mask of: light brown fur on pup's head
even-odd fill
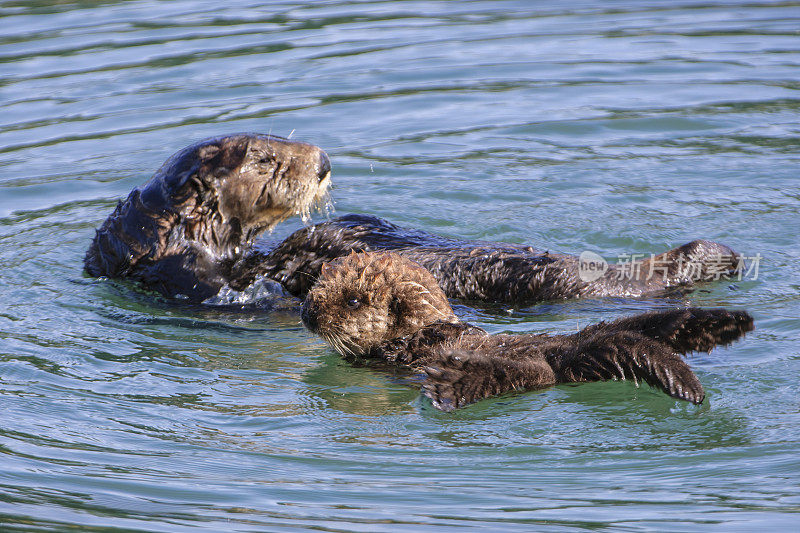
[[[416,263],[393,253],[353,253],[325,264],[317,282],[308,295],[303,305],[302,318],[307,327],[321,336],[335,349],[344,355],[363,354],[383,342],[413,333],[424,326],[438,321],[458,322],[446,297],[430,272]]]

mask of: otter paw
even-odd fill
[[[445,411],[450,411],[480,400],[512,391],[533,389],[554,384],[552,369],[543,361],[488,356],[461,351],[447,353],[433,361],[425,368],[427,378],[422,387],[422,393],[431,399],[435,408]]]

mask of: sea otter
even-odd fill
[[[708,240],[697,240],[648,259],[609,265],[604,272],[581,271],[581,257],[540,251],[528,246],[494,242],[481,242],[456,240],[398,226],[374,216],[352,214],[298,230],[259,259],[258,269],[272,279],[279,281],[290,293],[302,297],[313,285],[324,263],[353,251],[393,251],[422,265],[431,271],[448,297],[466,300],[518,303],[570,298],[619,296],[624,297],[654,296],[693,286],[695,281],[706,281],[728,276],[741,267],[739,255],[726,246]]]
[[[132,279],[167,296],[182,296],[194,301],[202,301],[215,294],[226,284],[239,290],[250,284],[254,275],[250,269],[250,247],[256,236],[292,215],[307,214],[310,209],[326,200],[330,179],[330,163],[326,153],[316,146],[269,135],[243,133],[203,140],[171,156],[147,183],[131,192],[125,202],[121,201],[96,233],[83,262],[89,275]]]
[[[437,409],[448,411],[482,399],[512,391],[539,389],[561,383],[597,381],[612,379],[642,381],[661,389],[672,397],[698,404],[704,400],[703,386],[680,355],[692,351],[709,351],[716,345],[729,343],[753,329],[753,318],[744,311],[691,308],[652,312],[593,325],[571,335],[530,334],[526,335],[490,335],[480,328],[461,321],[456,317],[437,281],[426,268],[396,253],[353,253],[322,265],[320,279],[308,293],[302,308],[303,323],[345,357],[363,361],[376,361],[423,371],[427,375],[421,389]]]

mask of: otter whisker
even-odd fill
[[[349,346],[349,341],[347,340],[347,335],[337,326],[333,326],[330,330],[320,334],[334,349],[336,351],[343,355],[355,355],[354,349]]]
[[[424,294],[430,294],[430,293],[424,286],[419,283],[414,281],[407,280],[400,283],[403,285],[409,285],[414,286],[419,288],[421,293]]]
[[[296,272],[305,276],[312,279],[315,277],[314,274],[301,270],[297,269]]]
[[[421,303],[431,308],[434,312],[440,316],[447,318],[450,316],[432,304],[427,300],[422,300]]]

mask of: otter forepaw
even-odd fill
[[[450,411],[486,398],[517,390],[529,390],[554,384],[552,369],[544,361],[487,356],[459,351],[449,353],[438,358],[425,368],[427,378],[422,387],[422,393],[431,399],[435,408],[445,411]]]
[[[445,412],[449,412],[477,400],[475,396],[476,380],[479,377],[464,370],[464,357],[459,355],[451,354],[437,363],[437,366],[428,366],[424,367],[427,378],[422,387],[422,393],[430,399],[434,407]]]

